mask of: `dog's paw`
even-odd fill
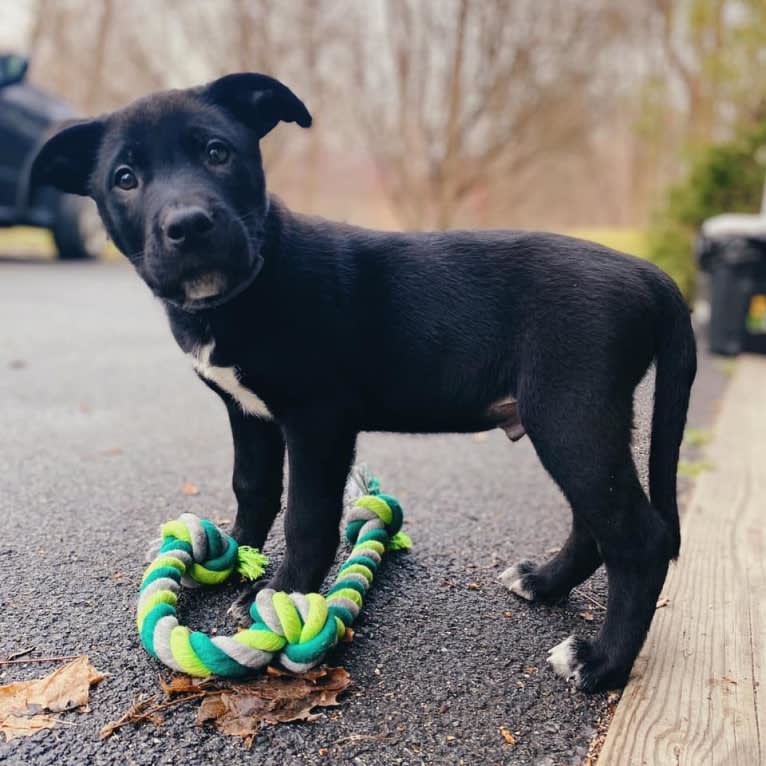
[[[233,623],[239,627],[249,627],[253,621],[250,615],[250,608],[260,588],[256,588],[250,584],[236,599],[227,611],[227,618]]]
[[[534,574],[539,566],[536,563],[527,559],[523,559],[503,572],[499,578],[500,582],[513,593],[528,601],[535,601],[537,597],[536,591],[534,587]]]
[[[556,673],[574,684],[577,689],[587,693],[623,688],[628,679],[630,667],[616,666],[608,660],[608,656],[602,655],[597,644],[574,636],[570,636],[550,650],[547,660]]]
[[[578,652],[580,645],[587,643],[573,636],[571,636],[549,650],[547,661],[551,666],[555,673],[568,680],[574,681],[575,685],[579,688],[581,680],[581,674],[583,667],[583,663],[579,657]]]

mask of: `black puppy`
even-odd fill
[[[95,199],[110,236],[167,309],[173,334],[201,378],[223,398],[230,417],[235,449],[233,486],[239,505],[234,532],[240,541],[261,547],[280,507],[285,446],[290,460],[285,557],[269,586],[282,590],[312,591],[320,585],[336,553],[344,487],[359,431],[470,432],[501,427],[514,439],[528,433],[541,460],[572,505],[573,530],[559,553],[543,565],[523,561],[503,576],[512,591],[531,601],[558,601],[605,563],[610,593],[605,624],[594,642],[571,637],[550,652],[553,668],[586,691],[623,686],[647,632],[670,559],[678,554],[680,541],[676,494],[676,468],[697,357],[688,309],[674,282],[652,265],[594,244],[551,234],[504,231],[462,231],[409,234],[371,231],[294,214],[266,192],[258,141],[280,121],[312,124],[305,105],[282,83],[260,74],[235,74],[198,88],[150,95],[111,115],[67,126],[45,144],[32,167],[32,185],[47,184]],[[657,368],[650,465],[650,504],[639,482],[630,449],[634,390],[654,358]]]

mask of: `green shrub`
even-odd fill
[[[665,270],[676,280],[687,299],[691,302],[694,297],[696,278],[696,266],[693,255],[693,243],[702,222],[713,215],[726,212],[757,212],[760,207],[764,184],[763,150],[766,145],[766,122],[756,128],[744,131],[734,140],[728,143],[711,146],[700,152],[692,160],[689,171],[683,180],[669,188],[662,205],[654,214],[648,235],[648,258]]]

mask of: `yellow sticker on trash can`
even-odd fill
[[[766,333],[766,295],[760,294],[752,295],[746,324],[748,332],[752,334],[759,334]]]

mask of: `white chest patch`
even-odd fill
[[[200,347],[190,354],[193,367],[200,376],[213,383],[230,395],[238,404],[244,413],[266,419],[272,419],[272,415],[263,401],[252,391],[241,384],[236,367],[222,367],[213,365],[210,361],[214,346],[213,341],[208,344]]]

